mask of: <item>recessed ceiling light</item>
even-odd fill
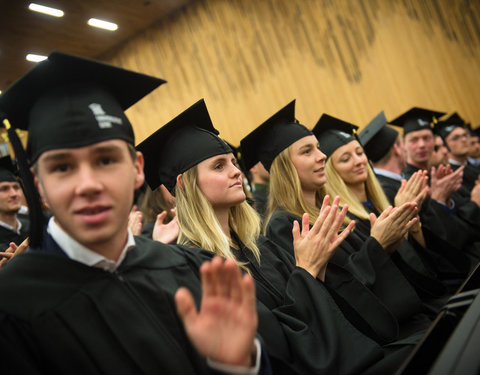
[[[88,23],[91,27],[92,26],[108,30],[113,31],[117,30],[118,29],[118,25],[117,24],[102,20],[93,18],[88,19]]]
[[[29,8],[30,10],[34,11],[53,16],[58,17],[63,17],[64,13],[62,10],[57,9],[48,7],[34,3],[30,3]]]
[[[26,59],[27,60],[33,62],[39,62],[44,60],[47,59],[47,56],[40,55],[34,54],[27,54]]]

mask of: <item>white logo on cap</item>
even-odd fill
[[[121,118],[115,116],[107,115],[99,103],[93,103],[88,106],[94,115],[98,123],[99,127],[103,129],[106,128],[110,128],[112,127],[112,123],[122,125],[123,122]]]
[[[429,124],[429,122],[427,121],[425,121],[421,119],[417,119],[418,124],[423,127],[424,126],[428,126]]]

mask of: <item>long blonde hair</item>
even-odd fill
[[[176,185],[175,190],[176,196],[177,218],[180,231],[177,243],[211,251],[225,258],[235,259],[228,237],[223,231],[210,203],[197,185],[197,167],[195,166],[182,174],[182,186]],[[245,246],[252,251],[256,259],[260,264],[260,252],[256,243],[261,231],[260,217],[248,203],[245,201],[229,209],[229,227],[234,231]],[[237,261],[240,266],[245,265]]]
[[[369,213],[365,208],[362,203],[352,192],[338,173],[333,165],[332,158],[331,156],[326,162],[325,171],[325,175],[327,179],[326,188],[327,193],[331,195],[338,195],[341,197],[340,201],[340,205],[348,204],[348,209],[350,213],[361,219],[369,220]],[[390,204],[370,165],[367,163],[367,169],[368,171],[365,186],[367,197],[376,210],[380,213],[390,206]]]
[[[301,184],[297,171],[290,158],[290,146],[278,154],[271,164],[269,190],[265,224],[268,225],[268,222],[276,208],[281,208],[295,216],[302,217],[303,213],[309,213],[310,224],[314,223],[318,217],[320,206],[325,195],[325,190],[323,186],[315,193],[315,207],[305,201]]]

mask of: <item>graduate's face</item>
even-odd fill
[[[42,197],[51,211],[56,221],[62,229],[81,244],[99,253],[103,253],[107,250],[122,248],[125,244],[127,237],[128,216],[132,205],[134,189],[140,187],[144,181],[143,168],[143,156],[138,152],[134,162],[125,141],[119,140],[109,140],[84,147],[46,151],[39,158],[36,178],[36,182]]]
[[[331,156],[333,166],[344,182],[348,185],[356,185],[360,183],[364,183],[367,179],[368,175],[368,170],[367,165],[368,161],[363,149],[356,139],[342,146],[335,150]]]
[[[4,181],[0,183],[0,214],[14,214],[20,209],[21,205],[22,190],[18,182]]]
[[[460,127],[455,127],[445,139],[449,150],[452,155],[463,157],[467,156],[469,151],[469,134],[468,130]]]
[[[480,158],[480,138],[477,136],[470,136],[469,149],[469,156],[473,158]]]
[[[434,139],[432,131],[428,129],[421,130],[415,131],[405,134],[405,146],[407,154],[407,162],[413,165],[420,166],[425,166],[429,161],[431,157],[434,147]]]
[[[434,150],[431,157],[430,162],[431,165],[436,167],[437,166],[441,164],[446,165],[448,162],[448,150],[444,144],[443,140],[439,135],[435,136],[435,141]]]
[[[325,170],[325,166],[326,156],[320,150],[318,140],[313,134],[300,139],[293,143],[289,148],[289,152],[290,158],[298,174],[303,192],[309,192],[316,191],[326,183]]]
[[[232,153],[228,153],[211,157],[201,162],[197,166],[197,185],[207,199],[211,204],[214,210],[223,209],[227,209],[244,201],[246,197],[243,189],[241,172],[237,165],[236,160]]]

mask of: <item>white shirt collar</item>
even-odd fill
[[[1,226],[14,232],[18,234],[20,234],[20,231],[22,226],[21,222],[20,222],[17,217],[17,227],[16,229],[13,227],[1,221],[0,222],[0,226]]]
[[[449,159],[448,162],[453,165],[459,166],[464,165],[466,165],[466,163],[463,164],[455,160],[451,159]]]
[[[100,268],[106,271],[112,272],[116,270],[123,261],[128,250],[135,246],[135,240],[129,228],[128,230],[128,238],[126,244],[121,253],[117,261],[110,260],[103,256],[89,249],[78,242],[70,236],[62,229],[58,226],[53,217],[51,217],[48,224],[47,231],[67,255],[69,258],[89,266]]]
[[[378,168],[374,168],[374,170],[375,174],[390,178],[398,181],[402,181],[403,178],[402,175],[400,175],[390,171]]]

